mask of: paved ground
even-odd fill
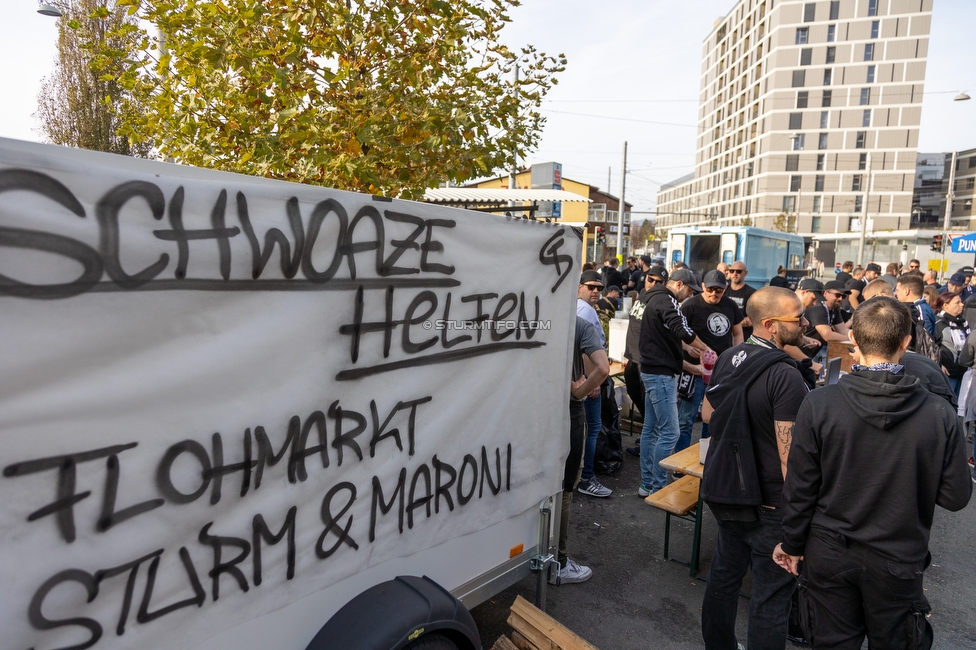
[[[615,492],[609,499],[598,499],[578,494],[574,498],[571,520],[570,556],[593,569],[593,578],[585,583],[556,587],[550,585],[546,612],[602,650],[701,649],[700,608],[705,582],[690,577],[688,566],[662,559],[664,513],[647,505],[635,494],[640,479],[637,459],[627,456],[617,477],[598,477]],[[937,509],[930,546],[934,564],[926,571],[925,586],[933,611],[931,621],[935,629],[935,649],[972,650],[976,644],[976,504],[971,502],[960,514]],[[485,648],[490,648],[500,635],[511,631],[506,622],[510,605],[518,594],[532,601],[535,593],[535,580],[532,576],[473,610]],[[672,520],[671,557],[689,560],[692,535],[692,523]],[[698,576],[706,576],[715,544],[716,524],[706,510],[702,540],[702,559]],[[744,643],[751,585],[747,576],[742,592],[737,626],[740,639]],[[634,439],[624,434],[624,446],[634,445]]]

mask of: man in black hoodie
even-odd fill
[[[676,382],[676,376],[683,368],[682,342],[700,352],[710,349],[690,328],[677,303],[702,290],[693,272],[687,269],[680,269],[671,273],[666,285],[656,284],[647,291],[647,302],[642,316],[638,348],[641,376],[645,389],[644,423],[641,435],[641,484],[638,490],[639,496],[645,497],[665,487],[667,480],[667,470],[659,466],[660,461],[673,454],[679,433]]]
[[[911,317],[908,308],[893,298],[877,297],[859,306],[852,319],[851,341],[858,349],[861,363],[835,385],[816,390],[806,397],[797,415],[784,490],[783,542],[774,550],[773,560],[795,575],[799,572],[806,591],[801,601],[801,621],[807,615],[805,634],[813,648],[860,648],[866,634],[872,647],[899,648],[929,648],[933,635],[925,614],[930,610],[922,589],[922,574],[931,559],[927,547],[936,504],[954,512],[966,506],[972,490],[962,427],[956,413],[945,400],[924,390],[917,378],[905,374],[899,362],[911,341]]]

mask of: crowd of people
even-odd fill
[[[743,261],[720,265],[699,277],[682,262],[667,268],[645,256],[583,268],[579,285],[571,396],[571,452],[566,464],[559,548],[559,583],[585,582],[593,571],[568,558],[568,514],[573,491],[601,499],[613,495],[595,476],[594,457],[609,369],[606,345],[609,321],[627,304],[629,321],[622,362],[627,393],[643,421],[639,445],[625,450],[640,459],[639,497],[649,498],[674,480],[660,462],[692,444],[694,423],[701,420],[700,439],[709,441],[700,494],[718,524],[718,537],[702,604],[702,635],[707,649],[732,650],[743,647],[734,634],[739,592],[746,572],[753,575],[746,648],[783,650],[789,634],[816,648],[860,648],[866,635],[871,647],[926,649],[933,642],[921,577],[930,560],[927,546],[936,505],[955,512],[967,505],[973,488],[971,433],[976,423],[976,383],[971,380],[976,362],[976,338],[967,321],[976,318],[976,283],[972,266],[962,268],[943,286],[917,262],[859,267],[848,261],[829,282],[806,276],[791,289],[782,271],[759,290],[747,283],[748,269]],[[854,357],[850,372],[828,382],[823,374],[832,341],[842,342]],[[791,611],[800,629],[789,629]]]

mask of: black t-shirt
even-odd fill
[[[788,288],[789,284],[787,278],[778,275],[771,278],[768,286],[777,287]]]
[[[681,310],[691,328],[700,339],[719,355],[733,345],[732,327],[741,322],[743,318],[742,313],[734,302],[723,295],[718,304],[712,305],[705,302],[702,295],[698,294],[686,300],[681,306]],[[693,361],[691,357],[685,355],[686,360]]]
[[[634,290],[641,292],[645,289],[645,278],[646,272],[639,269],[635,269],[631,274],[631,280],[634,284],[632,288]]]
[[[861,292],[865,289],[866,283],[863,279],[852,279],[846,283],[846,290],[855,290]]]
[[[744,316],[746,315],[746,308],[749,299],[757,290],[745,283],[742,288],[736,290],[729,286],[726,290],[724,296],[730,299],[737,305]],[[751,335],[753,331],[752,327],[743,326],[743,331],[744,339],[748,339]]]
[[[835,322],[833,319],[833,314],[829,313],[827,309],[823,303],[818,302],[803,312],[804,316],[810,324],[803,334],[820,342],[822,346],[827,344],[816,329],[816,325],[831,325]],[[804,348],[805,353],[812,357],[821,349],[818,347],[813,349]]]
[[[835,280],[839,282],[843,282],[845,285],[853,279],[851,274],[843,271],[836,274]]]
[[[798,369],[791,363],[777,362],[761,373],[749,389],[747,397],[750,425],[763,505],[779,508],[782,504],[783,478],[775,430],[774,421],[794,422],[801,403],[809,391]],[[719,358],[713,373],[711,384],[717,386],[732,369],[732,359],[735,355],[731,353]]]

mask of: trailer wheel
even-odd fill
[[[459,650],[457,645],[450,639],[442,634],[433,633],[424,635],[407,645],[403,650]]]

